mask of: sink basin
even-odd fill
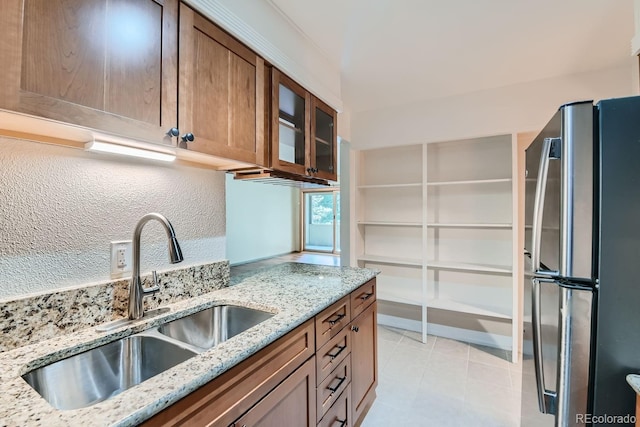
[[[274,314],[254,309],[231,305],[219,305],[193,314],[160,326],[158,330],[161,334],[205,350],[211,348],[272,317]]]
[[[198,354],[165,340],[143,335],[134,335],[53,363],[23,375],[24,379],[46,400],[55,408],[63,410],[82,408],[103,401],[156,375]]]

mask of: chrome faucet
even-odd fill
[[[151,220],[155,219],[162,224],[167,234],[169,241],[169,261],[173,264],[183,261],[183,256],[174,231],[173,227],[166,217],[158,213],[150,213],[145,215],[140,219],[135,228],[132,243],[133,258],[132,275],[129,291],[128,318],[131,320],[140,319],[144,314],[143,301],[144,296],[158,292],[159,288],[157,281],[157,277],[154,270],[153,279],[154,283],[152,287],[144,289],[140,279],[140,242],[142,230],[145,224]]]

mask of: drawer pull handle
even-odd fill
[[[355,325],[352,325],[351,328],[351,330],[355,332],[359,332],[359,327]]]
[[[340,345],[337,346],[333,348],[337,348],[338,350],[336,353],[332,354],[331,353],[327,353],[327,357],[328,355],[332,360],[336,358],[338,356],[345,350],[347,346],[346,345],[342,346],[338,346]]]
[[[364,301],[368,299],[373,296],[373,293],[366,293],[358,298],[360,298],[360,299]]]
[[[328,321],[331,326],[335,325],[337,323],[345,317],[346,317],[346,314],[338,314],[336,313],[335,315],[336,317],[332,319],[328,319],[325,321]]]
[[[347,425],[348,420],[346,419],[344,420],[336,419],[335,423],[336,422],[340,422],[339,427],[343,427]]]
[[[346,376],[342,377],[337,377],[335,378],[339,380],[338,385],[334,387],[328,386],[327,389],[330,390],[332,395],[339,389],[347,378]]]

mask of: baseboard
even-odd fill
[[[429,323],[426,328],[428,334],[484,346],[492,347],[508,351],[512,351],[512,343],[511,338],[506,336],[476,331]],[[416,332],[422,333],[422,324],[420,321],[408,319],[382,314],[378,314],[377,319],[378,324]]]

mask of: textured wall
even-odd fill
[[[174,268],[221,260],[225,258],[225,200],[224,173],[201,168],[86,152],[80,150],[0,137],[0,299],[110,279],[110,241],[131,239],[137,220],[148,212],[161,212],[172,222],[183,251],[185,261]],[[142,235],[142,273],[152,269],[165,270],[171,268],[166,251],[166,238],[163,228],[154,221],[147,224]]]

